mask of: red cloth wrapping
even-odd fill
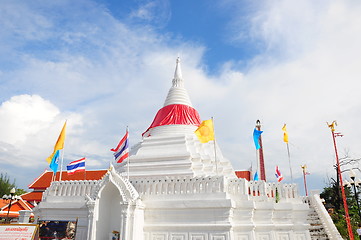
[[[160,109],[157,113],[151,125],[142,135],[143,135],[147,132],[152,128],[159,126],[168,125],[190,125],[199,126],[201,122],[199,114],[195,109],[187,105],[178,104],[174,104],[172,105],[168,105]]]

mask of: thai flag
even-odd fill
[[[78,160],[76,160],[72,162],[67,165],[67,171],[68,175],[71,175],[77,172],[85,171],[85,161],[86,157],[82,158]]]
[[[277,165],[275,169],[276,173],[275,174],[279,183],[280,182],[283,180],[283,177]]]
[[[125,159],[129,157],[129,148],[128,131],[126,131],[126,133],[119,143],[117,147],[114,149],[112,149],[110,150],[114,152],[115,161],[118,163],[120,163]]]

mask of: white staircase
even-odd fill
[[[343,239],[333,222],[329,214],[325,208],[321,199],[317,192],[313,192],[305,201],[309,203],[310,209],[309,215],[308,217],[308,221],[310,225],[310,231],[311,239],[320,240],[341,240]]]
[[[326,232],[318,215],[315,209],[310,205],[310,208],[308,216],[308,222],[310,225],[310,229],[309,229],[311,237],[311,239],[318,240],[329,240],[329,239]]]

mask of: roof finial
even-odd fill
[[[174,77],[172,80],[172,85],[170,89],[169,90],[167,97],[165,101],[164,106],[175,104],[180,104],[184,105],[193,106],[192,105],[187,92],[185,88],[184,87],[184,83],[182,77],[180,65],[180,59],[179,56],[176,60],[176,67]]]
[[[172,80],[173,86],[174,87],[183,87],[182,73],[181,70],[180,63],[180,59],[181,58],[177,57],[176,62],[176,67],[173,82]]]

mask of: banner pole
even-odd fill
[[[60,172],[59,180],[60,182],[62,178],[63,164],[64,155],[65,147],[65,140],[63,143],[62,155],[61,160]],[[67,123],[67,119],[66,118],[65,124]],[[65,135],[65,132],[64,133]]]
[[[286,145],[287,147],[288,158],[290,171],[291,179],[292,184],[294,181],[293,180],[293,176],[291,164],[290,155],[289,145],[287,141]]]
[[[128,156],[126,160],[127,160],[127,178],[129,182],[130,168],[129,153],[128,153]],[[130,149],[129,144],[129,127],[127,126],[126,130],[128,134],[128,152],[129,152],[129,147]]]
[[[218,165],[217,160],[216,145],[216,141],[215,130],[214,123],[214,119],[212,116],[211,118],[213,126],[214,143],[214,150],[215,160],[216,172],[217,177],[218,175]]]
[[[332,135],[335,153],[337,168],[337,172],[340,181],[339,186],[341,189],[341,191],[343,202],[345,214],[345,218],[347,225],[348,232],[350,240],[354,240],[354,237],[351,224],[348,207],[346,196],[343,184],[343,180],[342,177],[340,164],[338,154],[336,142],[336,136],[343,136],[339,134],[341,133],[335,133],[335,124],[337,127],[337,125],[336,121],[334,121],[330,124],[328,124],[328,127],[330,127]]]

